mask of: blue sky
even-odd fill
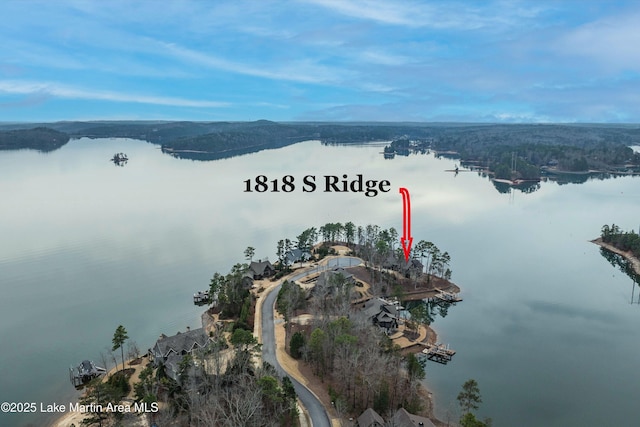
[[[334,0],[266,1],[28,1],[8,0],[0,2],[0,121],[39,121],[117,119],[206,120],[423,121],[523,122],[640,122],[640,2],[582,0],[578,1],[407,1]]]

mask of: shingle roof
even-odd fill
[[[376,316],[376,321],[379,323],[386,322],[390,322],[398,319],[395,317],[386,312],[382,311]]]
[[[384,427],[384,421],[382,417],[374,410],[372,408],[368,408],[359,416],[357,420],[358,424],[358,427]]]
[[[308,250],[304,250],[299,248],[295,248],[285,253],[285,263],[290,264],[303,260],[310,259],[312,256]]]
[[[267,260],[268,261],[251,262],[249,269],[256,275],[262,276],[264,273],[268,265],[269,269],[273,269],[273,267],[271,263]]]
[[[365,302],[361,305],[359,305],[361,308],[360,312],[368,319],[378,316],[382,313],[388,313],[392,317],[398,319],[400,315],[397,305],[388,302],[380,298],[374,298]]]
[[[190,331],[179,333],[173,336],[168,337],[164,336],[157,341],[154,350],[157,350],[161,355],[164,358],[168,357],[173,350],[176,354],[189,353],[195,348],[200,348],[205,346],[210,339],[202,327]]]
[[[403,408],[401,408],[396,411],[389,424],[394,427],[436,427],[430,419],[416,415],[410,413]]]

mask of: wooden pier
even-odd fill
[[[422,353],[426,355],[427,359],[442,364],[446,364],[452,360],[452,358],[456,353],[456,351],[449,348],[449,345],[446,345],[437,343],[435,344],[424,344],[426,348],[422,350]]]
[[[426,298],[426,302],[432,302],[438,304],[454,304],[463,300],[459,297],[457,293],[444,291],[439,289],[437,294],[431,297]]]

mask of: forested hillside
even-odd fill
[[[45,152],[52,151],[59,148],[68,142],[69,138],[67,134],[48,128],[41,127],[30,129],[23,129],[0,132],[0,150],[29,149],[39,150]]]

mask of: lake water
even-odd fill
[[[614,222],[626,230],[639,227],[640,180],[629,177],[571,185],[544,183],[535,193],[502,194],[476,173],[449,174],[456,161],[416,155],[384,161],[380,146],[323,146],[316,141],[214,162],[197,162],[164,156],[156,146],[140,141],[121,139],[79,139],[48,155],[30,151],[0,152],[0,286],[0,335],[2,339],[0,401],[65,403],[77,395],[68,380],[68,368],[86,358],[99,362],[108,349],[116,327],[122,324],[144,352],[159,335],[199,326],[202,309],[192,305],[192,293],[206,288],[213,272],[227,273],[233,263],[242,261],[245,247],[256,247],[256,258],[275,257],[277,240],[296,237],[303,229],[337,221],[402,228],[401,186],[411,192],[414,238],[429,240],[452,255],[453,280],[462,288],[464,301],[434,323],[442,342],[449,343],[458,353],[450,365],[427,364],[427,384],[435,394],[438,415],[452,417],[456,394],[466,379],[477,379],[484,401],[478,414],[493,417],[495,426],[566,426],[637,425],[638,371],[640,305],[630,303],[632,281],[602,258],[597,247],[587,241],[597,236],[602,225]],[[263,174],[273,179],[291,174],[299,185],[304,175],[360,175],[367,179],[390,180],[392,191],[371,198],[351,193],[302,193],[244,193],[244,180]],[[51,418],[41,414],[17,416],[0,413],[0,426],[40,425]],[[116,152],[127,152],[130,162],[119,168],[107,160]]]

